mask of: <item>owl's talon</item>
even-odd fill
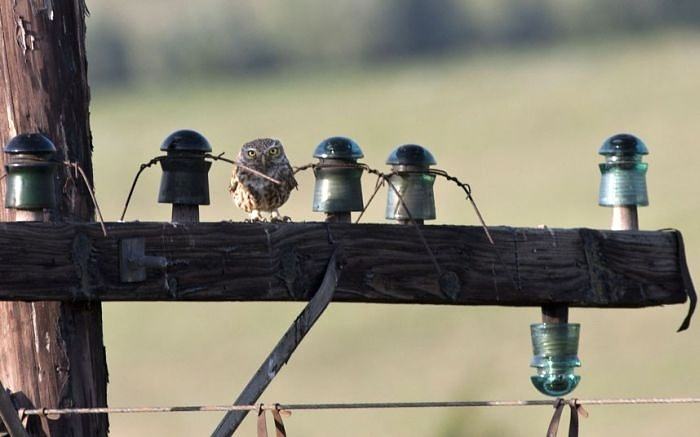
[[[273,217],[271,218],[271,222],[276,223],[291,223],[292,221],[292,219],[288,216],[276,216],[278,217]]]

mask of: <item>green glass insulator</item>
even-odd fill
[[[365,156],[356,142],[349,138],[340,136],[326,138],[315,148],[313,156],[319,160],[319,165],[314,169],[315,181],[313,204],[313,212],[336,213],[356,211],[362,211],[364,206],[362,193],[361,178],[363,169],[357,165],[357,160]]]
[[[599,195],[599,205],[604,206],[629,206],[633,205],[642,206],[646,206],[649,204],[647,192],[646,175],[648,164],[640,161],[642,157],[638,157],[636,161],[622,161],[609,159],[607,162],[599,164],[601,175],[601,181]]]
[[[415,172],[408,173],[400,173],[392,175],[389,180],[400,194],[406,206],[404,207],[399,197],[393,189],[389,186],[385,218],[392,220],[407,220],[411,217],[416,220],[432,220],[436,218],[435,200],[433,187],[436,178],[434,174]]]
[[[574,374],[575,368],[582,366],[578,357],[578,351],[580,324],[553,324],[544,323],[531,325],[531,333],[533,349],[533,358],[530,366],[536,368],[537,374],[531,377],[531,381],[538,391],[548,396],[559,397],[572,392],[580,382],[580,376]]]
[[[599,150],[599,154],[605,157],[605,162],[598,165],[602,174],[599,195],[599,206],[648,206],[648,201],[646,181],[647,164],[642,162],[642,157],[650,152],[642,140],[631,134],[622,133],[614,135],[606,140]]]
[[[409,220],[411,217],[416,220],[432,220],[436,218],[434,190],[435,175],[429,173],[431,166],[436,164],[436,160],[429,150],[422,146],[415,144],[406,144],[396,147],[390,154],[386,163],[392,166],[393,175],[388,179],[394,188],[389,187],[385,215],[386,219],[401,221]],[[405,206],[401,203],[402,198]]]
[[[5,201],[5,207],[8,208],[34,210],[38,209],[53,208],[56,204],[56,200],[54,188],[54,176],[56,164],[48,162],[37,162],[18,160],[6,166],[7,178],[7,185]]]
[[[37,210],[54,207],[56,203],[54,184],[55,170],[58,164],[52,159],[57,150],[54,144],[44,135],[37,133],[24,133],[16,136],[6,144],[3,150],[7,155],[7,163],[5,167],[7,175],[7,182],[5,204],[6,208]]]
[[[333,160],[321,160],[321,164],[325,164],[329,167],[318,167],[314,170],[315,178],[315,183],[313,203],[313,211],[329,213],[357,211],[362,211],[364,206],[362,191],[361,180],[363,169],[359,167],[352,167],[355,161]],[[343,164],[349,167],[342,168]]]

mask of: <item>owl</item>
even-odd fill
[[[288,199],[292,190],[297,187],[293,170],[286,156],[283,146],[279,140],[268,138],[259,138],[244,144],[237,158],[237,162],[258,171],[279,181],[279,185],[248,171],[241,167],[235,167],[232,174],[229,190],[236,206],[249,214],[251,221],[258,221],[262,220],[261,212],[270,212],[272,220],[289,220],[281,217],[278,210]]]

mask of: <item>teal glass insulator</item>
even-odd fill
[[[5,168],[7,176],[5,203],[5,208],[37,210],[55,207],[56,201],[54,185],[55,171],[58,163],[51,160],[57,150],[53,143],[43,135],[35,133],[17,135],[3,149],[8,156]]]
[[[599,154],[605,157],[605,162],[598,165],[601,172],[601,181],[599,193],[599,206],[645,206],[649,205],[646,181],[646,174],[649,164],[642,162],[643,156],[649,153],[645,144],[637,137],[627,134],[618,134],[607,139],[599,150]]]
[[[385,217],[391,220],[409,220],[411,216],[414,220],[432,220],[436,218],[436,211],[433,185],[434,187],[435,175],[424,173],[401,173],[390,176],[389,180],[400,194],[405,206],[395,191],[391,188],[388,189],[388,194]]]
[[[166,157],[160,161],[162,173],[158,199],[158,203],[164,203],[188,205],[210,205],[208,173],[212,164],[204,158],[206,154],[213,150],[205,137],[196,131],[188,130],[179,130],[169,135],[161,145],[160,150],[168,152]]]
[[[314,169],[315,183],[313,202],[313,211],[317,212],[332,213],[362,211],[364,206],[362,191],[361,180],[363,169],[356,165],[358,160],[364,156],[358,144],[348,137],[331,137],[321,142],[316,148],[313,156],[319,159],[319,165]]]
[[[411,217],[416,220],[432,220],[436,218],[434,187],[436,175],[429,173],[430,165],[435,165],[436,161],[432,154],[424,147],[413,144],[401,145],[393,150],[387,160],[387,164],[391,165],[393,173],[388,180],[396,190],[389,186],[385,215],[386,219],[401,221],[408,221]]]
[[[548,396],[560,397],[572,392],[580,382],[580,377],[574,373],[575,368],[582,366],[578,356],[578,349],[580,329],[580,324],[556,323],[531,324],[531,333],[533,349],[533,358],[530,365],[536,369],[537,374],[531,377],[531,381],[538,391]]]

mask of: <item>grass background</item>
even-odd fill
[[[700,35],[668,33],[634,39],[602,40],[567,46],[392,64],[372,69],[300,70],[255,78],[203,80],[155,84],[128,90],[93,89],[92,119],[96,187],[106,218],[117,220],[137,165],[158,154],[159,143],[173,130],[192,127],[207,136],[216,151],[232,157],[243,142],[262,135],[282,138],[293,165],[309,163],[314,146],[325,137],[342,134],[359,141],[371,166],[380,168],[393,146],[410,141],[430,147],[442,168],[468,181],[489,225],[607,228],[611,211],[597,206],[599,147],[606,136],[625,131],[640,135],[650,148],[648,183],[651,206],[639,210],[642,229],[679,228],[684,232],[689,265],[696,278],[700,272],[700,229],[697,222],[700,188],[699,107]],[[264,402],[321,402],[522,399],[540,398],[531,384],[529,324],[540,320],[538,309],[364,305],[332,305],[263,397]],[[108,303],[104,305],[105,338],[110,372],[109,402],[111,406],[213,404],[231,402],[299,311],[301,304],[165,304]],[[574,394],[579,397],[692,396],[700,395],[700,354],[697,321],[687,333],[675,334],[686,306],[636,310],[571,310],[571,320],[583,324],[580,350],[582,383]],[[536,407],[453,410],[298,412],[285,421],[291,436],[499,436],[542,435],[552,414],[551,408]],[[700,427],[698,406],[668,407],[589,407],[591,417],[582,422],[583,435],[694,435]],[[112,436],[208,436],[222,414],[182,413],[178,414],[111,416]],[[147,170],[135,195],[127,220],[170,220],[169,206],[156,204],[159,169]],[[230,202],[226,191],[229,168],[215,163],[210,176],[212,205],[201,209],[202,221],[240,220],[244,217]],[[477,224],[476,219],[456,187],[437,182],[438,223]],[[298,221],[323,219],[310,211],[313,179],[307,172],[283,212]],[[366,221],[382,221],[384,194],[371,207]],[[254,421],[246,420],[240,435],[254,435]],[[373,186],[374,178],[366,178],[366,192]]]

